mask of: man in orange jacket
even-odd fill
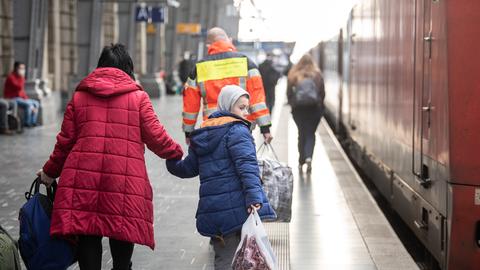
[[[250,107],[251,113],[248,120],[254,121],[259,125],[266,142],[270,142],[272,139],[270,132],[271,121],[269,111],[265,103],[265,94],[261,76],[255,64],[249,58],[242,54],[237,52],[229,37],[223,29],[216,27],[211,29],[207,33],[207,39],[208,55],[203,59],[197,62],[185,85],[183,93],[183,129],[187,138],[187,143],[189,143],[189,135],[194,129],[200,109],[201,102],[203,99],[203,119],[205,119],[217,109],[217,99],[221,89],[226,85],[238,85],[250,93]]]

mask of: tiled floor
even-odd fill
[[[289,253],[284,251],[288,243],[279,241],[278,247],[285,243],[283,251],[286,268],[305,270],[312,269],[362,269],[418,269],[408,255],[359,179],[323,126],[319,128],[315,153],[313,171],[310,176],[299,174],[297,169],[296,128],[290,116],[289,107],[282,106],[285,98],[277,96],[277,106],[274,112],[274,146],[281,160],[289,163],[295,174],[292,223],[276,230],[289,230]],[[134,269],[213,269],[212,261],[213,255],[208,239],[196,233],[194,216],[198,195],[198,179],[181,180],[169,175],[165,168],[164,161],[147,151],[147,166],[154,191],[155,223],[155,236],[157,245],[155,251],[136,245],[133,259]],[[0,136],[0,224],[8,229],[14,236],[18,235],[17,220],[18,210],[24,202],[23,194],[29,186],[34,177],[34,172],[44,163],[53,147],[60,123],[53,125],[27,130],[24,134],[11,137]],[[181,97],[168,97],[164,99],[154,101],[155,107],[160,119],[170,134],[180,142],[184,141],[180,126]],[[111,258],[108,251],[108,241],[104,241],[104,269],[111,269]],[[281,94],[284,81],[278,86]],[[272,230],[274,225],[265,225]],[[79,269],[75,265],[71,269]]]

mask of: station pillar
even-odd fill
[[[101,0],[93,0],[89,1],[77,1],[76,32],[76,49],[77,57],[75,73],[71,75],[69,88],[72,94],[78,84],[84,77],[88,75],[90,71],[94,70],[96,67],[102,44],[102,22],[103,4]]]
[[[13,7],[13,25],[14,51],[14,57],[15,61],[23,61],[26,65],[26,77],[25,90],[29,96],[34,99],[40,100],[51,92],[46,79],[43,75],[44,58],[46,39],[46,33],[48,18],[48,0],[39,0],[35,1],[25,0],[15,0]]]
[[[145,53],[147,61],[146,62],[146,72],[140,77],[140,81],[146,92],[153,98],[157,98],[166,93],[163,79],[159,76],[161,56],[161,52],[163,49],[161,45],[162,41],[162,37],[161,33],[162,28],[160,23],[147,25],[146,38],[146,50],[142,53]]]

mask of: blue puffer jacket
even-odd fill
[[[170,173],[182,178],[189,178],[200,175],[200,198],[196,215],[197,223],[197,229],[201,235],[212,237],[224,236],[240,230],[248,215],[247,209],[250,205],[258,203],[262,204],[259,214],[262,219],[276,219],[275,213],[269,204],[261,185],[254,142],[249,130],[249,122],[229,113],[223,112],[215,112],[202,124],[202,128],[191,132],[191,144],[186,159],[179,161],[167,160],[167,167]]]

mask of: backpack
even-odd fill
[[[3,227],[0,226],[0,269],[5,270],[20,270],[21,268],[16,243],[14,240]]]
[[[317,90],[317,86],[313,79],[309,78],[305,78],[297,83],[293,88],[293,100],[292,104],[294,107],[301,106],[308,106],[320,104],[321,98]]]
[[[67,240],[50,237],[50,224],[51,214],[53,207],[53,201],[56,189],[56,182],[54,181],[51,187],[47,189],[47,195],[39,193],[40,185],[40,178],[38,177],[32,184],[30,191],[25,193],[27,201],[22,207],[19,214],[20,228],[20,237],[18,242],[21,256],[27,268],[31,270],[64,270],[74,263],[74,256],[73,248]]]

